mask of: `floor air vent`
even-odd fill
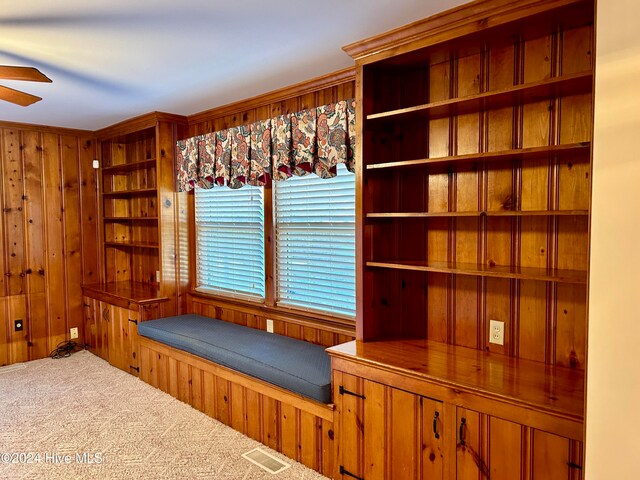
[[[285,463],[265,451],[260,448],[256,448],[242,455],[244,458],[270,473],[275,474],[279,473],[290,467],[290,464]]]

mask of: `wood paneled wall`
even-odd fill
[[[97,252],[98,237],[96,172],[92,167],[92,160],[96,158],[95,141],[90,132],[18,124],[0,123],[0,270],[0,365],[36,359],[47,356],[58,343],[67,339],[70,327],[78,327],[80,335],[78,341],[83,342],[83,314],[81,284],[97,282],[100,270]],[[24,330],[16,332],[14,326],[16,320],[23,320]]]
[[[270,234],[272,213],[271,190],[269,186],[265,192],[266,242],[265,246],[266,296],[265,305],[257,305],[251,302],[231,301],[222,297],[201,295],[189,296],[187,311],[221,319],[265,330],[267,318],[274,321],[274,332],[325,346],[330,346],[352,340],[355,334],[355,324],[344,319],[335,319],[327,315],[320,315],[280,308],[275,304],[273,260],[275,247]],[[355,97],[354,70],[351,68],[239,102],[193,115],[188,118],[188,136],[199,135],[306,109]],[[188,198],[179,202],[180,215],[189,217],[189,245],[185,244],[184,235],[181,231],[180,255],[186,258],[185,252],[195,252],[194,240],[195,230],[193,206],[193,193],[189,193]],[[193,254],[190,258],[189,276],[191,288],[195,287],[195,259]],[[186,275],[181,271],[181,279]]]
[[[354,340],[354,332],[351,326],[334,326],[320,323],[303,315],[299,315],[289,312],[285,313],[275,308],[256,306],[246,306],[219,299],[190,295],[187,308],[189,312],[222,320],[241,325],[266,331],[267,318],[273,321],[274,333],[328,347]]]

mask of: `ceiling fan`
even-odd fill
[[[53,81],[37,69],[33,67],[9,66],[0,65],[0,79],[28,81],[45,82],[51,83]],[[2,100],[26,107],[41,100],[43,98],[0,85],[0,100]]]

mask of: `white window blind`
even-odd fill
[[[255,297],[264,298],[265,292],[264,275],[264,220],[263,187],[245,186],[239,189],[231,189],[227,187],[216,187],[207,190],[196,188],[195,193],[196,251],[196,274],[197,288],[201,290],[213,290]]]
[[[274,206],[276,238],[276,256],[277,298],[278,304],[323,311],[351,316],[355,315],[355,176],[346,169],[343,164],[338,164],[338,176],[331,179],[322,179],[314,175],[290,178],[285,181],[274,183]]]

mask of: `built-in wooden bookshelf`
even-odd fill
[[[105,261],[105,283],[129,281],[154,286],[159,285],[159,244],[158,223],[150,220],[158,217],[156,145],[156,130],[153,126],[102,141],[102,171],[103,222]]]
[[[471,3],[425,20],[344,48],[356,59],[358,116],[357,229],[357,342],[329,349],[333,363],[340,478],[580,478],[582,459],[590,217],[594,2],[561,0],[504,2],[491,0]],[[504,321],[503,343],[491,342],[490,320]]]
[[[135,291],[130,301],[137,305],[141,299],[148,303],[162,303],[162,313],[169,314],[176,312],[177,268],[175,264],[176,254],[176,199],[174,154],[176,139],[186,132],[186,117],[155,112],[104,128],[96,133],[100,143],[100,186],[102,203],[100,218],[102,237],[100,248],[103,259],[103,269],[99,283],[84,286],[91,298],[109,303],[112,299],[112,292],[117,290],[121,296]],[[157,313],[145,315],[151,319]]]
[[[588,155],[590,152],[590,142],[583,142],[579,143],[560,145],[549,145],[536,147],[520,148],[494,152],[482,152],[448,156],[378,163],[372,163],[365,166],[366,170],[382,170],[399,168],[418,167],[423,167],[429,165],[437,165],[441,164],[450,165],[457,164],[461,165],[466,163],[470,164],[482,162],[489,162],[523,160],[531,160],[536,159],[543,162],[549,160],[549,158],[559,159],[563,157],[569,158],[578,154],[584,154]]]
[[[100,184],[102,205],[100,219],[102,234],[100,245],[103,267],[100,282],[83,285],[85,317],[85,341],[88,348],[115,366],[135,375],[139,372],[137,324],[146,320],[177,314],[178,278],[176,235],[176,200],[174,151],[177,138],[184,135],[186,122],[185,117],[155,112],[99,130],[96,135],[100,141]]]
[[[366,218],[428,218],[451,217],[475,217],[492,216],[501,217],[534,216],[581,216],[589,214],[588,210],[546,210],[516,211],[504,210],[506,211],[458,212],[399,212],[377,213],[370,213],[366,214]]]
[[[426,104],[377,113],[371,113],[366,116],[370,128],[375,128],[380,124],[387,126],[400,122],[427,119],[432,120],[451,116],[510,107],[517,103],[521,104],[537,102],[560,97],[587,93],[591,91],[594,74],[590,71],[553,77],[534,82],[516,85],[492,91],[432,102]]]

